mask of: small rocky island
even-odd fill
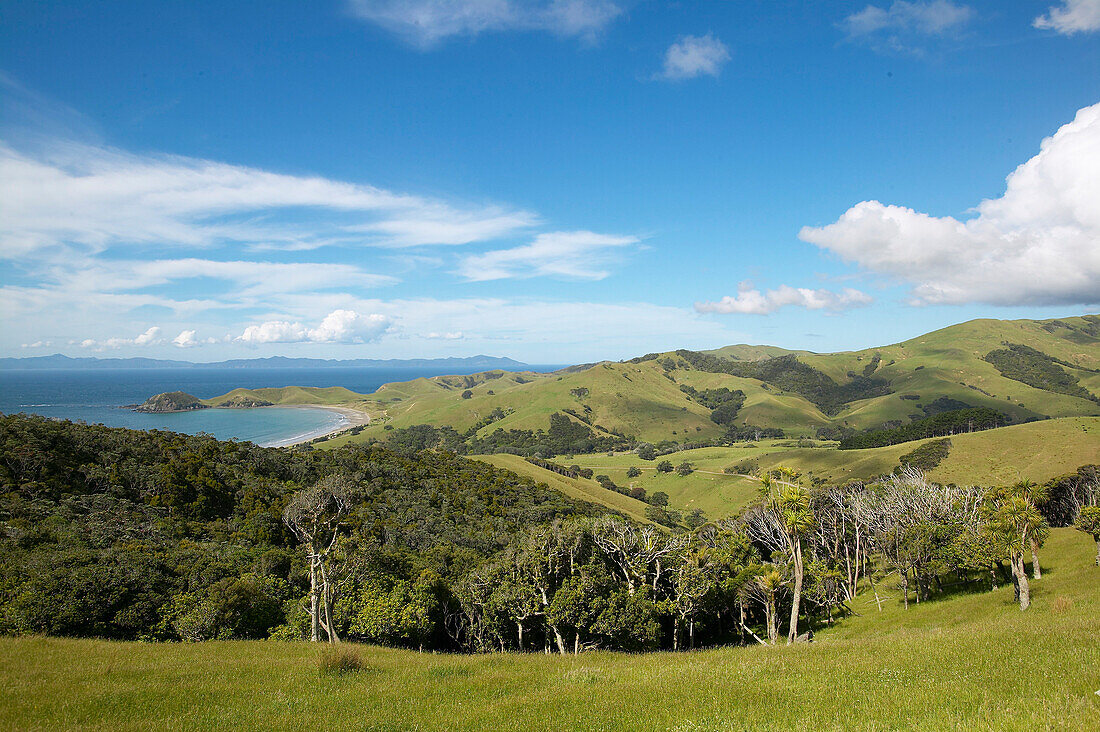
[[[181,391],[174,391],[155,395],[149,398],[143,403],[133,409],[138,412],[149,413],[166,413],[190,411],[209,408],[209,406],[194,396]]]
[[[215,407],[224,408],[243,409],[273,406],[274,403],[247,393],[237,393],[230,395],[213,405],[206,403],[194,396],[182,391],[175,391],[154,395],[139,405],[130,405],[136,412],[151,413],[168,413],[190,411]]]

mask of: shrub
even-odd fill
[[[343,645],[329,646],[322,650],[319,659],[319,670],[322,675],[340,675],[360,672],[364,667],[361,655],[355,648]]]

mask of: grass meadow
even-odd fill
[[[1044,578],[1034,583],[1034,607],[1022,614],[1014,604],[1011,591],[963,593],[903,610],[896,596],[887,597],[881,613],[867,594],[858,598],[855,615],[819,632],[813,644],[790,647],[750,647],[639,655],[599,652],[563,657],[538,654],[438,655],[348,644],[345,648],[358,656],[360,669],[342,674],[321,672],[322,649],[309,644],[265,641],[188,644],[146,644],[31,637],[0,639],[5,703],[0,708],[0,725],[8,729],[182,729],[559,730],[906,729],[1097,730],[1100,724],[1100,606],[1100,570],[1092,565],[1095,549],[1089,536],[1060,528],[1043,551]]]
[[[759,482],[745,476],[724,474],[725,467],[751,460],[762,471],[784,464],[833,482],[868,478],[892,471],[902,457],[928,440],[913,441],[881,448],[842,451],[816,441],[817,447],[797,447],[796,440],[768,440],[729,447],[710,447],[678,452],[647,462],[633,454],[557,456],[554,461],[563,465],[577,464],[607,475],[622,487],[640,486],[651,494],[659,490],[669,494],[671,507],[682,510],[701,509],[713,520],[734,514],[757,498]],[[1080,465],[1100,463],[1100,417],[1070,417],[1022,424],[980,432],[953,436],[951,452],[942,464],[928,474],[936,482],[981,485],[1008,484],[1024,479],[1042,482],[1062,474],[1074,472]],[[491,455],[475,457],[546,483],[572,497],[599,503],[637,518],[644,514],[644,504],[603,488],[593,480],[565,478],[511,455]],[[667,459],[675,465],[688,460],[697,471],[687,476],[657,472],[656,463]],[[625,473],[631,465],[640,468],[643,474],[629,479]]]

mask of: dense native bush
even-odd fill
[[[744,392],[740,390],[731,390],[725,387],[700,391],[688,385],[681,385],[680,389],[694,401],[712,410],[710,419],[719,425],[731,425],[735,419],[746,398]]]
[[[1049,524],[1065,520],[1095,535],[1100,486],[1094,465],[1040,487],[1029,483],[987,489],[936,485],[911,468],[873,484],[807,485],[796,472],[779,468],[761,476],[761,499],[737,517],[710,524],[699,511],[682,516],[655,492],[646,517],[665,528],[637,525],[596,507],[576,503],[530,480],[437,449],[404,454],[378,445],[347,446],[330,451],[272,449],[160,432],[138,432],[16,416],[0,416],[0,632],[139,639],[320,638],[347,638],[405,647],[447,650],[644,650],[777,640],[784,629],[790,639],[845,612],[870,568],[880,582],[896,582],[904,603],[925,601],[953,585],[1016,584],[1022,609],[1029,598],[1024,561],[1038,556]]]
[[[1010,422],[1010,417],[991,409],[983,408],[975,408],[944,412],[901,426],[888,429],[870,430],[855,434],[840,441],[839,449],[844,450],[880,447],[931,437],[941,437],[1004,426]]]
[[[794,354],[758,361],[733,361],[693,351],[681,350],[675,353],[696,369],[712,373],[722,373],[740,377],[756,379],[784,390],[796,393],[813,403],[828,415],[838,414],[846,404],[859,399],[866,399],[892,393],[892,389],[886,381],[862,375],[852,375],[846,384],[838,384],[826,374],[799,361]]]
[[[934,440],[922,445],[910,452],[899,457],[899,466],[895,472],[899,472],[907,466],[919,469],[923,471],[929,471],[935,468],[949,455],[952,444],[950,438]]]
[[[377,445],[350,446],[331,451],[270,449],[208,437],[114,429],[15,415],[0,418],[0,631],[120,638],[221,638],[260,637],[291,618],[286,609],[304,596],[308,583],[300,552],[280,516],[291,494],[335,471],[352,476],[361,491],[347,522],[347,535],[370,556],[370,565],[396,580],[414,580],[428,569],[451,581],[472,563],[505,547],[520,527],[593,510],[525,478],[437,450],[419,450],[404,442],[401,452]]]
[[[1021,344],[1006,344],[1006,348],[989,352],[984,359],[995,367],[1003,376],[1042,390],[1073,396],[1100,402],[1100,398],[1090,392],[1079,384],[1077,377],[1065,370],[1060,364],[1071,365],[1037,350]]]

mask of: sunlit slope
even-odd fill
[[[877,356],[880,362],[868,375],[889,381],[895,394],[855,402],[837,416],[837,420],[856,426],[877,424],[890,420],[908,421],[908,417],[921,413],[914,401],[902,399],[902,395],[917,395],[925,403],[939,397],[947,397],[976,406],[992,408],[1021,419],[1041,415],[1053,417],[1100,414],[1100,406],[1088,400],[1036,388],[1004,376],[984,358],[989,352],[1011,343],[1028,346],[1049,356],[1084,368],[1063,367],[1094,394],[1100,394],[1100,375],[1093,370],[1100,368],[1100,317],[1085,316],[1046,321],[1020,320],[975,320],[941,329],[898,344],[848,353],[799,355],[802,361],[840,381],[852,373],[863,373]]]
[[[384,386],[371,396],[370,410],[379,418],[362,436],[381,436],[384,424],[399,427],[417,424],[449,425],[463,432],[499,408],[507,416],[480,429],[481,436],[498,429],[546,429],[552,412],[574,410],[590,422],[597,433],[610,429],[645,441],[678,440],[719,436],[724,430],[710,420],[710,411],[687,396],[680,387],[741,389],[747,396],[736,423],[782,428],[792,435],[812,435],[818,427],[832,424],[861,429],[922,418],[926,406],[940,398],[1001,411],[1021,421],[1042,416],[1100,415],[1100,404],[1081,397],[1040,389],[1002,375],[984,356],[1008,343],[1026,345],[1060,361],[1082,386],[1100,395],[1100,334],[1100,317],[1089,316],[1051,321],[971,321],[893,345],[856,352],[816,354],[759,346],[730,346],[710,353],[744,362],[790,354],[842,385],[861,375],[886,381],[890,394],[847,402],[836,414],[826,414],[805,394],[756,379],[702,371],[671,352],[646,360],[596,364],[588,368],[550,374],[491,372],[469,376],[438,377]]]
[[[646,504],[633,498],[602,487],[594,480],[579,478],[570,478],[537,466],[516,455],[496,454],[475,456],[471,458],[532,478],[537,482],[545,484],[571,498],[596,504],[624,514],[638,521],[649,522],[645,517]]]
[[[310,387],[288,386],[279,388],[235,389],[223,395],[202,400],[206,405],[217,406],[228,401],[253,400],[272,403],[278,405],[353,405],[361,403],[369,397],[342,387]]]
[[[726,648],[694,652],[638,654],[596,652],[564,656],[541,654],[440,655],[358,645],[365,669],[343,677],[319,675],[316,644],[249,641],[190,643],[127,643],[34,637],[0,639],[0,680],[10,692],[0,710],[0,727],[7,729],[302,729],[311,728],[502,730],[557,729],[690,731],[805,729],[884,730],[904,729],[1095,730],[1100,713],[1100,643],[1100,589],[1092,539],[1071,529],[1055,529],[1042,551],[1043,579],[1032,582],[1032,607],[1020,613],[1008,585],[994,592],[965,592],[902,609],[897,591],[881,582],[882,612],[866,590],[852,604],[856,614],[816,633],[814,643],[791,646]]]
[[[647,462],[633,454],[576,456],[559,462],[575,463],[607,475],[620,485],[643,487],[649,494],[659,490],[669,494],[671,507],[682,510],[700,509],[713,519],[734,514],[757,497],[758,482],[749,477],[724,472],[727,467],[741,465],[761,472],[781,465],[796,468],[808,476],[834,482],[871,478],[894,470],[903,456],[929,440],[864,450],[839,450],[825,442],[816,447],[798,447],[796,442],[774,440],[734,447],[715,447],[681,451]],[[1040,482],[1074,471],[1083,464],[1100,464],[1100,417],[1077,417],[1041,421],[951,437],[952,446],[947,458],[928,475],[935,481],[947,483],[990,485],[1028,479]],[[688,476],[658,472],[655,465],[663,459],[678,465],[687,460],[696,470]],[[640,467],[642,474],[634,478],[625,478],[628,467]]]

